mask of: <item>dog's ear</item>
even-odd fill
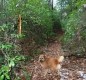
[[[44,58],[46,58],[48,56],[44,54]]]
[[[47,55],[43,54],[44,57]]]

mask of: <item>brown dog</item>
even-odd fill
[[[58,58],[54,58],[49,56],[44,55],[40,55],[39,57],[39,61],[42,67],[47,70],[48,69],[49,70],[56,71],[60,70],[61,66],[61,62],[63,61],[64,57],[65,56],[59,56]]]

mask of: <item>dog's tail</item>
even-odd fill
[[[59,56],[58,58],[58,62],[60,63],[64,60],[64,56]],[[61,69],[61,65],[62,64],[57,64],[57,68],[58,70]]]
[[[64,60],[64,56],[59,56],[58,61],[58,62],[62,62]]]

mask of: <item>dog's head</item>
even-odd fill
[[[44,56],[43,54],[39,56],[39,62],[44,62],[45,60],[45,54]]]

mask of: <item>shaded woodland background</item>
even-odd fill
[[[43,52],[39,50],[40,47],[49,45],[49,43],[59,42],[62,46],[63,51],[65,56],[72,57],[70,56],[81,57],[86,57],[86,0],[57,0],[57,3],[55,7],[53,7],[53,0],[0,0],[0,80],[21,80],[18,76],[16,72],[20,67],[20,66],[25,64],[37,55],[41,54]],[[29,80],[30,79],[30,75],[28,74],[27,76],[27,80]],[[19,31],[19,25],[22,28],[20,32]],[[19,17],[20,15],[21,19]],[[23,80],[25,80],[25,79],[21,79]]]

